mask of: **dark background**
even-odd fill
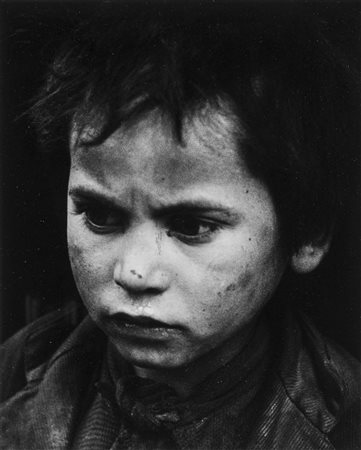
[[[67,258],[66,241],[66,163],[65,153],[56,151],[52,154],[42,154],[38,151],[34,132],[24,114],[33,95],[41,84],[42,75],[58,44],[67,33],[73,20],[97,8],[98,2],[85,3],[63,2],[9,2],[0,2],[0,18],[1,36],[0,47],[1,109],[0,124],[1,128],[0,179],[1,183],[0,230],[0,284],[0,342],[37,317],[62,305],[78,301]],[[349,155],[354,160],[348,175],[352,187],[345,209],[342,226],[335,235],[334,244],[326,260],[314,274],[302,278],[302,288],[305,308],[313,317],[322,330],[347,348],[350,352],[359,357],[361,352],[360,339],[360,272],[360,209],[361,199],[360,188],[359,127],[350,140],[355,143]],[[319,1],[315,3],[307,2],[309,8],[328,22],[329,38],[342,49],[357,67],[360,63],[360,2]],[[355,118],[356,125],[361,123],[359,111]]]

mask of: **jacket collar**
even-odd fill
[[[114,393],[121,411],[132,421],[138,420],[142,428],[146,428],[148,423],[149,427],[155,430],[164,426],[169,429],[182,423],[191,423],[208,415],[228,403],[236,395],[239,403],[245,408],[259,389],[270,362],[269,341],[269,330],[264,320],[260,320],[240,353],[230,361],[211,374],[199,384],[193,394],[187,399],[180,399],[173,389],[163,384],[137,377],[127,364],[121,364],[117,366],[113,363],[119,358],[111,344],[108,348],[107,360]],[[161,418],[160,422],[157,417]]]
[[[79,413],[84,401],[99,374],[100,366],[106,347],[106,337],[87,317],[60,347],[49,361],[36,366],[28,365],[27,374],[28,383],[23,390],[7,401],[0,409],[0,416],[5,432],[2,436],[2,448],[37,450],[69,448],[70,439],[78,424]],[[287,321],[277,322],[277,327],[282,330],[283,351],[279,355],[278,361],[269,374],[265,389],[261,389],[253,403],[257,406],[253,416],[250,412],[249,421],[251,428],[247,438],[247,447],[256,449],[271,448],[290,448],[291,443],[294,448],[315,448],[326,449],[333,448],[325,434],[332,429],[337,420],[337,415],[331,412],[324,399],[323,390],[318,381],[319,370],[322,369],[322,383],[335,384],[340,393],[340,388],[335,377],[330,371],[330,362],[324,363],[326,355],[317,332],[306,327],[306,344],[312,350],[305,350],[305,342],[301,345],[301,332],[296,322],[287,315]],[[184,442],[190,439],[195,444],[200,438],[205,420],[200,419],[191,426],[187,424],[177,432],[186,436]],[[25,353],[29,356],[33,350],[34,341],[29,339]],[[230,435],[223,440],[225,449],[231,442],[226,443],[228,438],[234,441],[238,437]],[[234,414],[239,414],[236,407]],[[318,373],[314,373],[318,365]]]

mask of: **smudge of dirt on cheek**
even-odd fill
[[[253,275],[250,271],[246,271],[246,272],[239,276],[239,277],[236,282],[233,282],[228,285],[224,291],[224,293],[231,293],[239,290],[240,289],[247,289],[253,279]]]
[[[226,293],[234,292],[237,288],[237,287],[236,283],[232,283],[230,284],[226,287],[225,292]]]
[[[237,285],[243,290],[248,289],[254,278],[252,273],[250,272],[252,271],[247,271],[241,275],[238,279]]]
[[[218,298],[222,298],[222,299],[226,297],[230,294],[237,290],[237,284],[235,283],[230,283],[224,290],[220,291],[217,292],[217,294]]]
[[[231,296],[234,294],[239,292],[240,294],[244,293],[249,290],[249,288],[252,283],[254,277],[250,271],[247,271],[238,278],[236,282],[231,283],[222,291],[217,292],[218,297],[223,299],[227,299],[227,296]],[[252,299],[254,295],[254,287],[251,292],[251,297],[249,292],[246,297]]]

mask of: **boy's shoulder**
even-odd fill
[[[301,331],[301,349],[296,366],[298,370],[302,368],[307,375],[308,383],[312,378],[318,387],[327,400],[327,406],[336,414],[340,414],[357,398],[361,398],[361,363],[346,350],[331,339],[323,334],[308,317],[303,314],[297,314],[295,319]],[[288,357],[292,362],[292,357],[289,352]],[[288,352],[293,351],[289,347]]]
[[[79,303],[70,307],[60,308],[41,317],[23,328],[3,343],[0,347],[0,403],[13,395],[25,386],[29,379],[36,377],[40,367],[45,367],[48,362],[82,321],[85,315],[84,310]]]
[[[26,327],[4,343],[0,350],[0,422],[1,448],[12,449],[68,448],[67,443],[77,412],[88,392],[93,387],[100,368],[107,338],[88,316],[81,320],[81,315],[76,316],[77,311],[65,309],[45,316]]]
[[[361,412],[361,367],[360,362],[332,340],[322,334],[312,322],[302,314],[294,314],[283,331],[284,345],[279,364],[276,371],[288,400],[298,411],[298,415],[307,421],[315,431],[319,432],[326,437],[330,444],[337,448],[356,448],[361,442],[360,428]]]

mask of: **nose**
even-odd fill
[[[123,234],[114,269],[114,280],[116,284],[130,293],[145,293],[153,295],[159,294],[163,292],[169,287],[170,277],[164,257],[162,254],[162,233],[157,227],[149,225],[142,225]]]

